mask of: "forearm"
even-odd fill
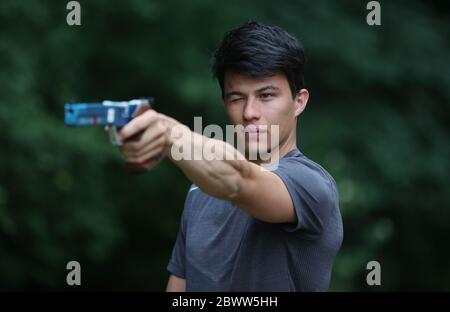
[[[166,292],[185,292],[186,290],[186,280],[183,278],[181,278],[172,274],[169,277],[168,282],[166,288]]]
[[[165,154],[170,159],[179,167],[191,181],[204,191],[210,195],[222,199],[231,200],[239,194],[240,186],[246,174],[248,174],[250,167],[248,162],[243,155],[236,150],[233,146],[223,141],[208,138],[192,131],[187,127],[172,119],[168,118],[170,125],[170,131],[167,148]]]
[[[208,138],[194,132],[174,119],[150,110],[133,120],[120,130],[119,134],[121,139],[124,143],[120,149],[126,160],[131,163],[137,163],[144,169],[148,170],[157,164],[164,155],[173,161],[185,174],[191,181],[209,195],[222,199],[231,201],[236,205],[254,217],[263,221],[276,223],[283,222],[292,222],[296,220],[292,202],[288,191],[282,180],[277,176],[246,160],[244,156],[231,145],[223,141]],[[143,133],[138,141],[127,140],[141,131]]]

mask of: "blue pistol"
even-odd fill
[[[146,98],[142,99],[135,99],[128,101],[107,101],[92,103],[69,103],[65,104],[65,124],[69,126],[80,127],[107,126],[108,128],[111,143],[115,145],[121,145],[122,143],[117,135],[117,128],[122,127],[139,114],[146,110],[150,109],[154,102],[154,98]]]

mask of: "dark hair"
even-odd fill
[[[281,28],[276,26],[269,26],[254,21],[250,21],[237,28],[232,30],[226,34],[218,49],[213,53],[212,66],[213,77],[218,79],[223,95],[224,85],[224,75],[227,70],[233,70],[256,77],[264,77],[273,76],[276,71],[282,71],[285,75],[289,84],[293,98],[304,85],[304,66],[306,61],[302,44],[295,38]]]

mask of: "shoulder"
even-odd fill
[[[289,153],[279,161],[277,168],[273,172],[281,178],[285,184],[289,184],[290,188],[299,189],[308,193],[316,199],[324,199],[333,197],[336,189],[336,184],[332,176],[320,165],[305,156],[297,149],[295,149]]]

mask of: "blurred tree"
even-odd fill
[[[344,245],[336,261],[331,290],[372,290],[365,282],[367,261],[378,260],[382,267],[382,285],[374,290],[450,290],[450,254],[444,243],[450,232],[449,161],[450,157],[448,108],[450,97],[450,22],[443,6],[422,1],[382,2],[382,26],[367,26],[365,2],[308,1],[260,2],[158,1],[133,0],[125,2],[81,1],[82,26],[66,25],[66,1],[21,1],[5,0],[0,3],[0,211],[0,290],[70,289],[65,284],[66,262],[78,260],[82,267],[82,284],[85,289],[125,290],[164,290],[167,274],[165,269],[178,228],[179,219],[189,182],[176,167],[166,161],[146,175],[133,176],[126,173],[121,159],[101,129],[69,129],[63,125],[63,103],[71,101],[92,101],[153,96],[157,99],[156,109],[192,126],[194,116],[203,116],[205,123],[225,124],[227,120],[221,107],[219,90],[210,73],[210,56],[225,32],[251,19],[284,27],[304,43],[309,61],[306,76],[311,99],[298,127],[299,147],[310,158],[323,165],[334,177],[338,184],[345,229]]]

